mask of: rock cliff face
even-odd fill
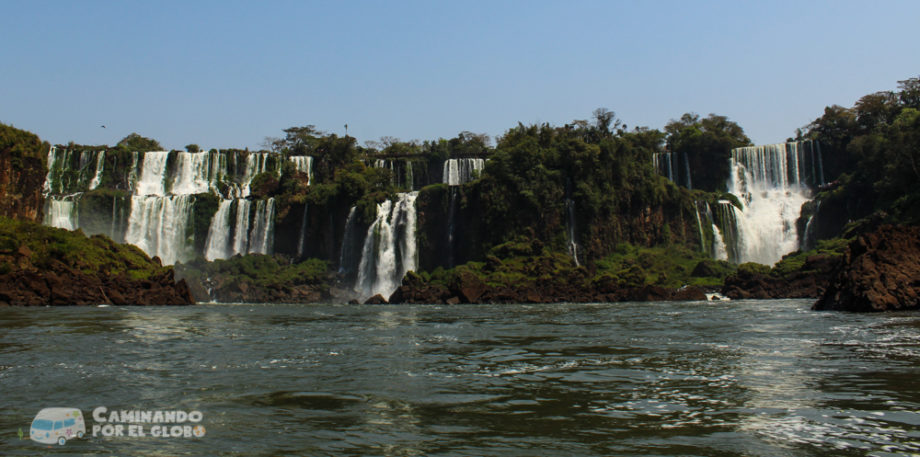
[[[814,306],[815,310],[836,310],[862,312],[920,309],[920,226],[883,226],[874,232],[862,235],[850,244],[849,250],[845,255],[841,266],[827,290]]]
[[[40,221],[42,217],[43,201],[42,188],[45,177],[45,159],[50,146],[35,135],[0,123],[0,216],[36,221]]]

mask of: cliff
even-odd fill
[[[42,188],[46,173],[45,162],[50,146],[33,134],[0,123],[0,216],[40,222],[42,218],[43,201]]]
[[[872,232],[860,236],[850,244],[840,266],[827,290],[814,305],[814,310],[834,310],[862,312],[920,309],[920,226],[896,226],[886,225]]]

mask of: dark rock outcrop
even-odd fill
[[[110,239],[102,236],[85,237],[80,231],[75,232],[43,226],[32,222],[0,218],[0,305],[34,306],[89,305],[103,304],[124,305],[186,305],[195,304],[186,281],[176,281],[172,267],[163,267],[135,247],[117,244]]]
[[[883,226],[873,232],[862,235],[851,243],[841,265],[829,287],[824,294],[814,305],[815,310],[834,310],[862,312],[916,309],[920,307],[920,226]]]
[[[29,306],[60,306],[110,304],[115,305],[190,305],[195,303],[185,281],[175,282],[172,269],[166,269],[145,279],[133,279],[125,275],[112,276],[103,271],[96,273],[87,273],[57,260],[48,262],[40,268],[35,268],[27,256],[23,255],[24,248],[10,255],[0,254],[0,261],[5,261],[6,265],[16,265],[16,269],[0,276],[0,305]]]
[[[801,269],[787,274],[778,274],[774,272],[763,272],[741,269],[735,274],[726,278],[722,291],[723,295],[733,299],[768,299],[791,298],[816,298],[821,296],[827,288],[840,261],[839,257],[824,255],[816,255],[807,257]]]

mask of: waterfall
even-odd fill
[[[236,200],[237,204],[236,213],[236,220],[231,251],[231,255],[240,254],[244,254],[248,251],[249,241],[249,233],[251,201],[244,199]]]
[[[275,211],[274,198],[256,201],[256,209],[252,219],[252,225],[249,236],[249,242],[248,253],[255,254],[271,254],[273,251],[274,229],[274,215]]]
[[[363,245],[357,280],[354,290],[364,299],[377,294],[388,297],[395,291],[407,271],[416,269],[417,264],[416,239],[416,215],[415,202],[419,192],[397,193],[397,201],[387,200],[377,205],[377,215],[375,221],[368,228]]]
[[[92,221],[86,228],[135,245],[151,256],[158,256],[164,264],[187,261],[199,254],[210,260],[250,253],[269,254],[273,253],[275,206],[275,199],[255,200],[248,199],[252,179],[260,173],[271,172],[281,176],[281,155],[266,152],[230,151],[213,150],[204,152],[168,151],[131,152],[128,167],[118,170],[118,155],[111,157],[112,151],[97,151],[51,147],[48,153],[48,170],[43,187],[46,200],[44,216],[47,225],[76,230],[81,220]],[[198,195],[219,195],[220,202],[215,213],[210,215],[207,238],[201,253],[195,251],[195,235],[202,227],[196,229],[195,204]],[[113,195],[111,210],[99,211],[99,204],[81,205],[83,193],[105,187],[119,191],[123,184],[108,184],[110,175],[113,183],[126,183],[130,196],[130,202],[118,203],[121,196]],[[290,157],[297,170],[310,174],[312,170],[312,156]],[[105,170],[107,158],[116,167]],[[94,201],[105,197],[94,193]],[[116,176],[112,173],[122,173],[128,176]],[[81,216],[80,211],[93,211]]]
[[[212,168],[210,163],[211,155],[207,152],[191,153],[183,152],[178,154],[178,161],[173,182],[171,188],[171,193],[181,195],[199,194],[206,193],[213,187],[211,183],[211,174]]]
[[[691,174],[690,170],[689,159],[686,153],[681,153],[680,155],[683,160],[684,166],[684,170],[686,183],[686,187],[690,190],[692,190],[692,185]]]
[[[738,220],[740,212],[729,200],[719,200],[714,208],[713,224],[718,231],[719,236],[726,251],[727,260],[734,263],[739,263],[739,247],[740,241]]]
[[[664,153],[653,153],[653,163],[656,170],[659,174],[668,178],[669,180],[674,181],[677,174],[676,167],[676,162],[672,160],[673,154],[669,151]]]
[[[461,185],[471,181],[480,174],[484,166],[484,159],[478,158],[460,158],[458,159],[450,159],[446,160],[443,166],[442,178],[443,182],[451,186]]]
[[[304,206],[301,224],[300,235],[299,235],[297,251],[299,257],[302,258],[304,257],[304,252],[305,242],[308,220],[308,212],[309,204],[305,202]]]
[[[246,160],[246,167],[242,182],[242,191],[241,196],[246,197],[250,196],[251,190],[250,186],[253,178],[258,175],[270,171],[280,175],[280,167],[272,167],[275,169],[270,169],[271,164],[269,160],[271,153],[260,153],[254,152],[248,154]]]
[[[75,199],[75,195],[61,198],[49,198],[47,202],[47,208],[45,218],[45,224],[54,227],[70,230],[74,230],[78,229],[77,206]]]
[[[152,151],[144,154],[141,169],[140,177],[135,186],[135,194],[143,196],[153,195],[162,196],[166,195],[166,168],[169,152],[165,151]]]
[[[656,153],[652,155],[654,168],[658,174],[666,177],[675,184],[682,185],[692,190],[692,180],[688,154],[681,152],[674,153],[670,152]],[[683,163],[683,176],[681,176],[680,163]]]
[[[700,214],[700,206],[701,202],[697,201],[695,205],[695,214],[697,222],[700,242],[700,250],[704,252],[706,251],[706,239],[704,234],[703,227]],[[706,204],[705,201],[701,203]]]
[[[728,254],[724,240],[718,227],[714,222],[712,225],[713,235],[714,235],[712,255],[714,259],[726,261],[729,260]]]
[[[737,244],[738,262],[755,262],[772,266],[785,254],[797,250],[800,244],[796,224],[801,212],[802,205],[812,198],[810,186],[823,184],[823,173],[819,147],[810,141],[735,148],[731,154],[731,173],[728,183],[729,192],[738,197],[742,204],[742,208],[737,217],[738,235]]]
[[[231,241],[231,211],[234,200],[227,199],[221,201],[217,211],[212,218],[209,228],[205,251],[205,259],[211,261],[218,259],[224,259],[230,257],[229,249]]]
[[[166,196],[155,196],[136,195],[131,197],[131,209],[125,241],[138,247],[151,256],[158,256],[165,265],[186,261],[193,257],[191,250],[193,238],[188,230],[193,208],[194,198],[186,195]]]
[[[105,152],[104,150],[97,153],[97,155],[94,176],[88,187],[89,190],[93,190],[97,188],[101,182],[102,174],[104,166]]]
[[[568,246],[569,253],[572,257],[577,267],[580,263],[578,257],[578,245],[576,241],[575,212],[575,206],[574,201],[570,198],[565,199]]]
[[[360,261],[358,257],[357,245],[361,240],[358,232],[355,213],[357,208],[353,206],[350,209],[346,220],[339,261],[338,273],[343,276],[346,281],[350,281],[352,275],[356,272],[356,262]]]
[[[313,157],[309,156],[291,156],[288,158],[294,165],[296,171],[307,174],[309,178],[310,183],[312,183],[313,177],[312,167],[313,163]]]

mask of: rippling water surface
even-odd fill
[[[806,456],[815,455],[906,455],[920,452],[920,314],[861,315],[811,312],[808,301],[740,301],[724,303],[660,303],[580,305],[424,306],[207,305],[185,308],[0,308],[0,454],[145,455],[706,455]],[[29,425],[39,409],[52,406],[79,407],[91,429],[93,408],[202,411],[207,434],[200,438],[88,437],[53,446],[28,441]]]

